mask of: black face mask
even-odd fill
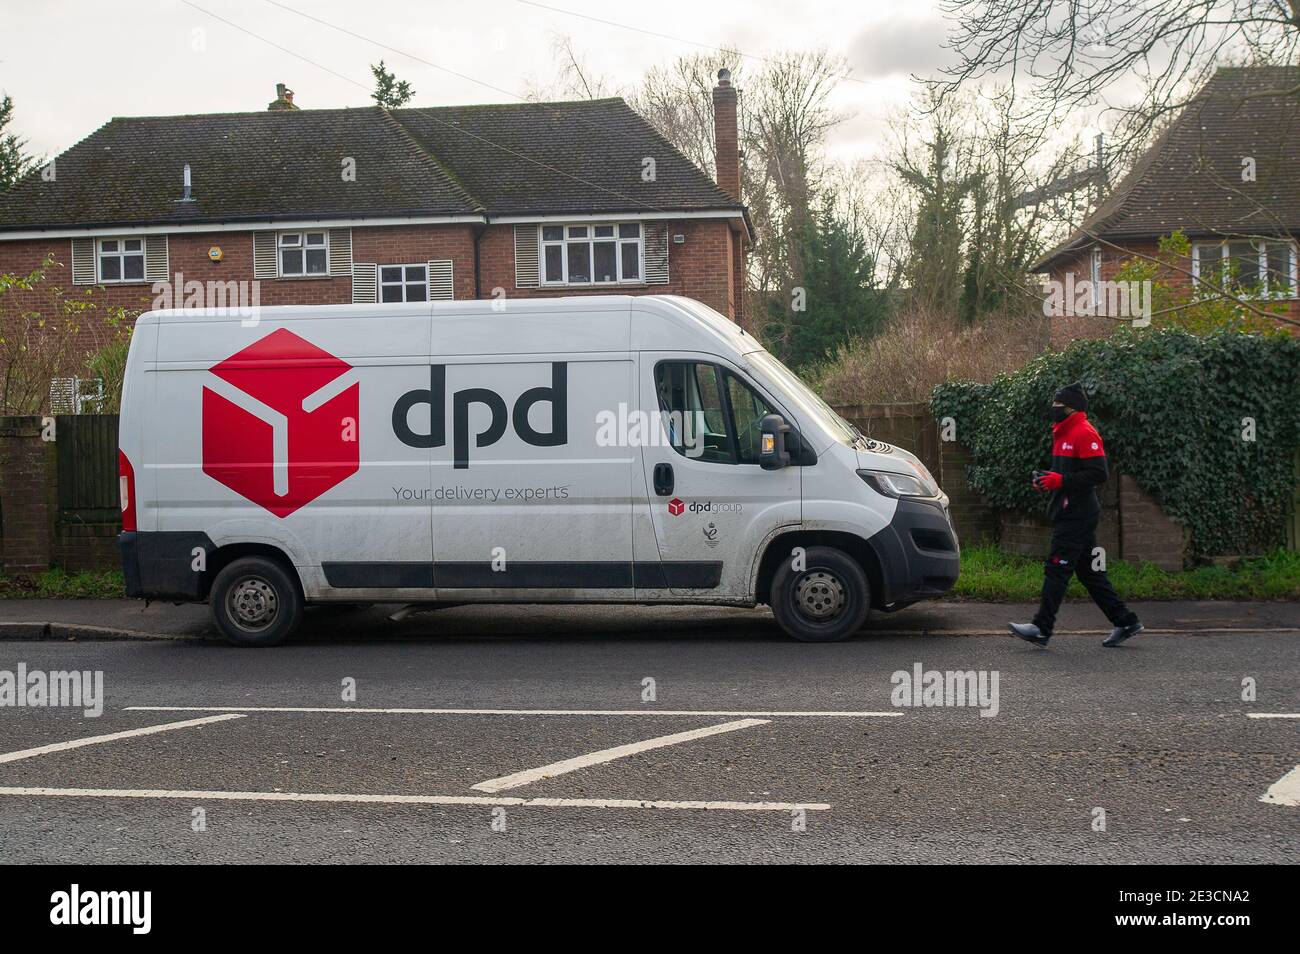
[[[1051,418],[1054,423],[1061,423],[1073,412],[1065,407],[1052,406],[1050,410],[1050,414]]]

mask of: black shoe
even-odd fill
[[[1009,628],[1013,634],[1026,641],[1042,647],[1046,647],[1051,637],[1050,633],[1044,635],[1037,625],[1030,623],[1026,624],[1010,623]]]
[[[1128,639],[1138,634],[1144,630],[1144,626],[1139,622],[1136,621],[1125,626],[1119,626],[1115,627],[1107,638],[1103,641],[1102,646],[1110,648],[1117,647]]]

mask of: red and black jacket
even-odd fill
[[[1108,466],[1102,439],[1083,411],[1075,411],[1063,421],[1053,425],[1052,457],[1051,470],[1062,475],[1062,486],[1050,494],[1047,511],[1049,519],[1083,519],[1100,514],[1100,503],[1095,489],[1108,479]]]

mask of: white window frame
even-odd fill
[[[95,264],[97,284],[138,284],[147,282],[145,240],[143,236],[106,236],[95,240]],[[125,259],[139,256],[141,263],[141,278],[125,278]],[[116,258],[119,263],[119,278],[104,278],[102,264],[105,257]],[[138,252],[125,250],[124,243],[129,241],[139,243],[140,247]],[[118,242],[116,251],[105,252],[103,246],[105,242]]]
[[[408,286],[419,284],[423,288],[424,296],[419,302],[429,302],[429,278],[427,262],[415,262],[406,264],[391,263],[379,265],[377,274],[376,299],[377,303],[385,303],[383,292],[385,287],[402,287],[402,298],[397,302],[388,303],[405,303],[411,300],[406,297]],[[384,268],[402,268],[402,280],[398,282],[384,282],[383,277]],[[419,268],[423,277],[418,283],[405,278],[407,268]]]
[[[277,273],[280,277],[293,278],[330,278],[329,230],[319,229],[303,229],[301,230],[288,230],[276,233],[276,259]],[[322,246],[325,253],[325,263],[324,270],[320,272],[308,272],[306,255],[308,248],[307,239],[308,235],[320,235],[323,240]],[[285,272],[283,251],[295,249],[301,250],[303,257],[302,272]],[[284,240],[290,236],[298,236],[300,240],[297,245],[286,245]],[[318,247],[312,244],[311,248]]]
[[[1258,265],[1260,273],[1267,273],[1267,246],[1286,244],[1289,251],[1289,289],[1281,289],[1265,297],[1270,297],[1282,300],[1300,298],[1300,274],[1298,274],[1298,258],[1296,241],[1286,238],[1273,239],[1225,240],[1214,242],[1194,242],[1192,250],[1192,272],[1194,281],[1201,280],[1201,269],[1204,252],[1210,250],[1217,250],[1217,256],[1210,256],[1211,259],[1217,258],[1219,263],[1218,274],[1214,279],[1216,285],[1221,284],[1226,278],[1229,259],[1228,249],[1232,242],[1248,241],[1258,246]]]
[[[1090,295],[1094,315],[1099,314],[1099,309],[1103,299],[1100,286],[1102,278],[1103,251],[1101,245],[1094,245],[1090,251],[1089,267]]]
[[[591,222],[546,223],[538,225],[538,260],[539,284],[543,287],[607,287],[621,285],[645,285],[645,228],[642,222],[616,221],[596,221]],[[612,281],[597,280],[595,276],[594,245],[597,241],[614,243],[617,277]],[[569,274],[569,245],[584,245],[588,247],[588,263],[592,280],[571,282]],[[637,250],[637,276],[629,278],[623,275],[623,245],[635,245]],[[561,253],[561,275],[557,278],[547,274],[546,249],[559,246]],[[561,229],[561,239],[545,239],[545,230],[553,228]],[[620,236],[623,227],[634,227],[638,229],[636,238]],[[613,228],[613,235],[596,237],[596,228]],[[571,229],[585,229],[585,236],[571,236]]]

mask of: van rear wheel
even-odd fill
[[[787,634],[800,641],[815,642],[831,642],[846,638],[861,628],[870,607],[870,586],[863,569],[851,556],[834,547],[806,547],[802,560],[788,559],[782,561],[773,577],[769,601],[776,619]]]
[[[303,600],[295,581],[282,564],[264,557],[245,557],[236,560],[221,570],[213,584],[210,595],[210,609],[214,622],[228,641],[236,646],[247,647],[273,646],[282,642],[298,627],[303,614]]]

